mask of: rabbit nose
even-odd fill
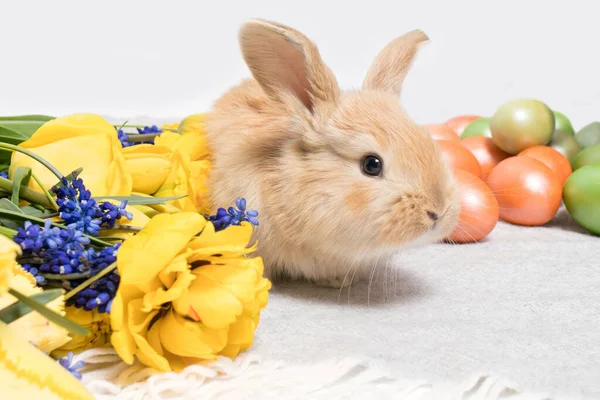
[[[431,218],[432,221],[437,221],[439,219],[439,215],[435,212],[431,211],[427,211],[427,215]]]

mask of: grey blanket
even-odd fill
[[[565,211],[561,210],[555,219],[545,227],[518,227],[501,222],[486,240],[477,244],[459,245],[437,244],[399,254],[395,267],[379,271],[372,282],[353,284],[349,290],[326,289],[299,282],[285,282],[274,286],[268,307],[264,310],[253,351],[268,359],[278,359],[296,363],[308,363],[347,355],[383,360],[397,375],[407,379],[424,379],[436,381],[461,380],[476,372],[483,372],[509,379],[525,389],[558,395],[600,398],[600,238],[588,234],[576,226]]]

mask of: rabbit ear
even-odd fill
[[[363,89],[372,90],[380,90],[389,92],[396,95],[400,94],[404,79],[412,65],[413,60],[420,44],[429,40],[428,36],[423,32],[419,30],[413,30],[395,39],[379,52],[370,67],[363,82]]]
[[[269,96],[281,101],[286,92],[291,93],[297,98],[312,112],[318,102],[335,102],[339,95],[339,87],[333,74],[323,62],[316,45],[301,33],[289,27],[269,21],[261,20],[254,20],[243,25],[239,32],[239,41],[243,57],[253,76]]]

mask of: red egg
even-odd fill
[[[461,145],[466,148],[475,156],[481,167],[481,178],[486,181],[493,168],[500,162],[511,155],[498,148],[490,137],[480,136],[471,136],[461,140]]]
[[[459,169],[469,172],[478,177],[481,177],[481,166],[473,154],[465,147],[461,146],[460,142],[456,142],[443,140],[437,142],[443,157],[449,164],[453,171]]]
[[[535,146],[526,149],[518,154],[518,156],[526,156],[537,160],[543,163],[559,176],[562,185],[572,173],[572,168],[568,159],[562,154],[553,148],[548,146]]]
[[[456,170],[454,173],[460,195],[461,203],[461,209],[457,227],[446,240],[455,243],[460,243],[477,242],[488,236],[497,224],[499,217],[499,205],[491,189],[479,178],[471,173],[461,170]]]
[[[429,133],[434,140],[445,140],[457,142],[461,139],[453,130],[446,126],[442,124],[429,124],[423,126]]]
[[[495,195],[500,207],[500,218],[504,221],[519,225],[530,226],[538,226],[546,224],[554,217],[561,203],[563,183],[560,177],[542,162],[526,156],[513,156],[502,161],[494,168],[488,177],[487,184]]]

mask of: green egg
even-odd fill
[[[528,148],[539,145],[545,145],[550,142],[552,135],[555,130],[555,116],[551,109],[544,103],[538,100],[532,99],[516,99],[508,102],[499,107],[490,120],[490,127],[493,141],[499,148],[512,155],[515,155]]]
[[[563,190],[563,201],[568,212],[577,223],[594,234],[600,235],[600,164],[590,164],[582,167],[572,173],[565,183]]]
[[[461,135],[462,139],[473,136],[480,136],[491,137],[490,122],[490,118],[482,117],[475,120],[468,125],[463,131]]]
[[[574,159],[581,150],[581,147],[573,135],[569,133],[560,130],[556,130],[553,134],[550,142],[548,145],[556,150],[562,154],[572,163]]]
[[[600,142],[600,122],[596,121],[588,124],[579,130],[575,135],[575,137],[582,148],[586,148]]]
[[[600,143],[598,143],[580,151],[574,158],[572,162],[572,167],[573,171],[590,164],[600,164]]]
[[[555,130],[559,130],[563,131],[572,135],[574,135],[574,129],[571,122],[570,121],[565,115],[559,112],[554,110],[553,112],[555,117]]]

